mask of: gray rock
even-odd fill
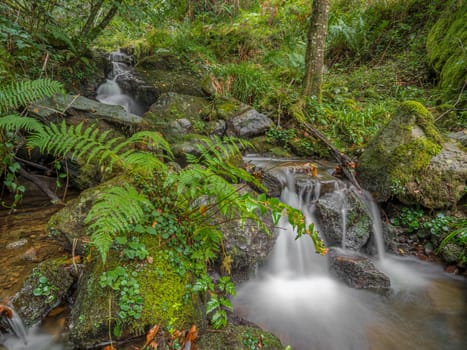
[[[460,131],[451,133],[450,132],[449,137],[455,140],[460,143],[463,147],[467,147],[467,129],[465,129]]]
[[[467,254],[467,249],[453,243],[447,243],[441,250],[441,256],[444,261],[449,264],[454,264],[460,261],[463,255]]]
[[[28,327],[42,320],[52,309],[58,305],[66,294],[73,283],[73,279],[71,275],[66,269],[61,258],[54,260],[49,260],[39,264],[32,272],[30,276],[25,280],[23,286],[14,298],[13,303],[15,309],[18,313],[25,324]],[[40,280],[42,277],[42,283]]]
[[[363,289],[386,290],[390,288],[390,278],[377,269],[369,258],[359,255],[354,255],[340,251],[342,250],[331,249],[328,254],[330,270],[342,281],[352,288]]]
[[[364,246],[370,238],[370,234],[372,230],[372,222],[362,201],[352,190],[345,189],[343,190],[329,193],[319,198],[316,204],[316,211],[317,223],[324,240],[328,246],[335,246],[358,250]],[[346,212],[345,238],[343,244],[344,226],[343,211]]]
[[[276,236],[273,233],[273,226],[271,216],[266,214],[263,220],[270,232],[266,232],[257,224],[248,219],[243,226],[237,221],[226,223],[221,225],[221,229],[224,235],[224,247],[227,259],[229,260],[229,266],[233,281],[238,283],[246,280],[249,276],[250,272],[268,256],[274,245]],[[241,193],[245,192],[256,193],[252,189],[243,189]]]
[[[47,118],[53,116],[58,112],[63,113],[71,108],[80,112],[84,112],[87,118],[102,119],[114,123],[130,126],[139,126],[145,124],[144,119],[137,115],[125,111],[122,106],[104,104],[81,96],[65,95],[67,96],[57,95],[51,98],[47,98],[35,104],[31,108],[31,112],[43,118]]]
[[[268,117],[260,113],[253,109],[251,109],[239,115],[234,117],[228,121],[228,125],[227,134],[230,136],[234,136],[246,138],[251,138],[265,133],[273,124],[272,120]]]

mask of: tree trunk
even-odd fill
[[[316,96],[319,102],[321,101],[321,90],[324,61],[325,42],[327,33],[328,23],[328,19],[330,4],[330,0],[314,0],[313,2],[307,41],[307,48],[305,60],[306,68],[304,82],[304,95],[309,96]]]

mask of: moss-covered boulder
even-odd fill
[[[76,254],[83,254],[86,246],[89,241],[84,224],[84,220],[93,204],[102,194],[107,189],[125,182],[124,177],[118,176],[95,187],[83,191],[80,196],[67,202],[66,206],[51,217],[48,223],[49,232],[64,243],[65,248],[72,250],[73,246]]]
[[[74,280],[63,258],[44,261],[34,268],[30,276],[24,281],[23,286],[13,300],[13,306],[20,316],[26,326],[30,326],[40,321],[55,307],[61,302],[68,292]]]
[[[282,350],[284,348],[279,339],[270,333],[253,326],[237,325],[229,324],[226,328],[219,332],[210,332],[202,334],[196,344],[198,350],[236,350],[253,349],[276,350]]]
[[[145,113],[144,118],[150,122],[153,128],[164,134],[169,141],[178,138],[183,135],[194,131],[200,133],[207,132],[204,117],[208,114],[209,108],[209,102],[205,99],[200,97],[170,92],[161,94],[156,103],[150,107],[149,111]]]
[[[99,258],[95,258],[88,263],[77,287],[76,300],[72,309],[69,322],[70,340],[76,348],[88,348],[109,339],[109,328],[112,333],[118,328],[121,332],[119,336],[113,336],[117,339],[146,333],[151,326],[158,324],[163,328],[169,326],[178,329],[186,329],[193,323],[199,322],[198,311],[195,301],[188,292],[186,286],[189,281],[189,275],[184,271],[177,271],[175,265],[169,262],[168,252],[163,250],[158,239],[148,235],[144,235],[138,238],[145,246],[149,254],[146,260],[137,262],[124,260],[121,253],[116,250],[111,250],[105,266]],[[127,280],[118,286],[114,283],[115,288],[107,287],[103,288],[100,283],[104,272],[112,271],[117,268],[124,268],[126,275],[120,278]],[[127,300],[139,300],[142,310],[138,318],[129,317],[130,312],[135,306]],[[127,316],[121,317],[122,311]]]
[[[417,193],[418,189],[413,189],[411,183],[422,183],[431,179],[431,175],[425,172],[433,158],[441,152],[443,140],[434,125],[433,117],[419,102],[407,101],[400,105],[394,116],[385,128],[378,133],[365,150],[358,163],[357,176],[361,185],[372,193],[377,200],[381,202],[395,196],[407,203],[420,202],[427,204],[431,203],[436,207],[445,205],[449,201],[441,195],[446,187],[452,187],[450,181],[446,182],[443,178],[432,187],[424,188],[424,193]]]
[[[467,2],[462,0],[451,0],[446,2],[444,13],[432,28],[428,35],[426,46],[430,63],[433,68],[439,75],[439,84],[441,88],[446,89],[452,94],[458,92],[464,84],[467,76],[467,56],[465,50],[467,43]]]

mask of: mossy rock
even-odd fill
[[[28,327],[40,321],[55,307],[60,303],[67,293],[73,283],[74,279],[66,268],[65,263],[66,258],[59,258],[48,260],[41,263],[35,267],[29,277],[24,281],[23,286],[14,298],[13,303],[15,309],[18,313],[25,324]]]
[[[439,74],[439,84],[441,88],[448,90],[450,94],[454,94],[460,90],[465,82],[467,75],[467,56],[465,52],[465,48],[467,44],[467,2],[463,0],[452,0],[447,2],[444,12],[432,28],[428,35],[426,47],[428,52],[428,57],[433,69]]]
[[[87,243],[89,241],[84,224],[84,220],[93,204],[102,194],[106,190],[112,187],[125,183],[126,179],[122,176],[118,176],[97,186],[81,192],[80,196],[67,202],[66,206],[51,217],[48,223],[48,229],[51,234],[63,242],[66,248],[71,251],[73,246],[76,254],[84,254]]]
[[[112,249],[104,266],[101,259],[96,257],[88,263],[79,283],[75,302],[70,317],[70,341],[78,348],[84,348],[98,344],[108,339],[109,328],[112,332],[117,323],[119,308],[119,293],[107,288],[102,288],[99,282],[101,276],[104,271],[109,271],[119,266],[124,266],[130,275],[134,272],[137,272],[136,280],[139,286],[140,294],[143,300],[143,307],[140,319],[128,319],[121,324],[122,338],[145,334],[149,328],[156,324],[163,328],[169,326],[179,329],[185,329],[199,321],[198,310],[195,299],[186,294],[186,286],[190,277],[186,272],[183,277],[181,272],[175,270],[174,265],[168,262],[167,252],[163,251],[158,240],[148,235],[139,236],[140,242],[144,244],[152,261],[123,261],[120,252]],[[109,326],[109,316],[112,320]]]
[[[420,103],[413,101],[406,101],[400,105],[394,116],[385,128],[376,135],[362,155],[359,161],[357,171],[358,180],[363,187],[373,193],[376,199],[381,202],[387,200],[393,196],[398,196],[407,200],[410,198],[410,191],[406,188],[407,184],[417,181],[423,182],[423,172],[429,165],[433,157],[441,152],[443,139],[435,127],[433,117]],[[436,196],[436,193],[425,193],[425,196]]]
[[[285,348],[281,343],[279,339],[272,334],[255,327],[229,324],[226,328],[218,332],[209,332],[201,335],[196,345],[198,350],[239,350],[252,349],[275,350],[281,350]]]
[[[210,104],[206,99],[200,97],[181,94],[172,92],[163,93],[144,116],[145,119],[148,120],[154,129],[162,133],[170,141],[175,139],[187,133],[192,132],[204,133],[207,129],[204,119],[209,114]],[[190,121],[183,123],[179,121]]]

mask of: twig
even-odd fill
[[[447,114],[454,110],[455,110],[456,105],[460,102],[462,96],[465,88],[467,85],[467,79],[464,83],[463,87],[462,87],[460,92],[456,101],[451,108],[444,112],[434,120],[437,121],[439,120]]]
[[[69,178],[70,180],[69,172],[68,163],[66,159],[65,160],[66,178],[66,180],[64,192],[62,199],[64,202],[67,195],[69,184]]]
[[[17,156],[14,156],[14,159],[21,163],[35,168],[41,170],[45,171],[47,175],[51,175],[52,174],[52,170],[49,168],[43,165],[26,160],[21,158]]]
[[[57,204],[63,204],[63,203],[59,197],[48,187],[49,186],[37,177],[32,174],[31,174],[22,168],[20,168],[19,171],[19,175],[20,175],[33,183],[43,192],[51,199],[52,203]]]

